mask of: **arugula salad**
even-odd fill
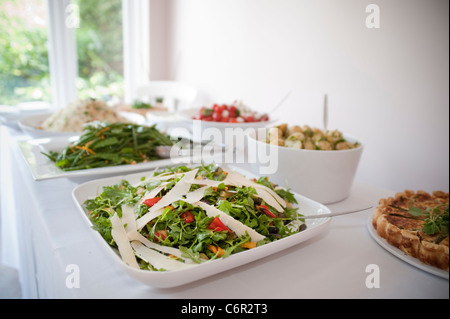
[[[125,180],[115,185],[105,186],[96,197],[86,200],[83,204],[94,227],[110,246],[117,249],[123,261],[133,268],[155,271],[171,271],[185,268],[247,250],[290,236],[306,229],[306,225],[299,212],[294,194],[288,189],[282,189],[263,177],[251,180],[236,172],[224,169],[213,164],[207,165],[203,164],[197,167],[180,166],[153,172],[152,176],[144,177],[134,185]]]

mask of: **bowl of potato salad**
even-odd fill
[[[247,136],[248,142],[248,159],[254,172],[266,171],[270,167],[268,175],[272,181],[284,187],[288,187],[292,190],[323,204],[328,204],[341,201],[348,197],[360,160],[364,146],[361,141],[351,136],[344,134],[338,130],[323,130],[304,125],[292,125],[282,124],[250,132]]]

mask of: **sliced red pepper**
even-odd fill
[[[187,211],[182,214],[181,213],[181,218],[185,219],[184,220],[184,222],[188,223],[192,223],[195,219],[194,215],[189,211]]]
[[[155,242],[164,241],[167,236],[167,230],[159,230],[154,233],[154,240]]]
[[[227,231],[231,233],[231,231],[224,223],[217,217],[216,216],[210,224],[208,228],[215,231]]]
[[[272,212],[270,210],[266,205],[260,205],[259,207],[261,211],[267,215],[268,216],[272,218],[276,218],[276,215]]]
[[[149,207],[151,207],[161,200],[161,198],[159,197],[153,197],[155,198],[150,198],[145,200],[143,203]]]

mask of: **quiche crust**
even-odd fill
[[[390,244],[398,248],[406,254],[418,259],[424,263],[449,272],[449,239],[448,234],[444,237],[438,233],[431,235],[425,233],[422,228],[425,223],[426,216],[413,216],[407,211],[412,205],[424,211],[428,208],[444,207],[448,207],[449,201],[449,194],[441,191],[436,191],[431,194],[424,191],[416,191],[406,190],[403,192],[399,192],[393,197],[380,199],[378,207],[374,211],[372,217],[372,223],[379,236],[383,238]]]

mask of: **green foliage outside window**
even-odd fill
[[[45,27],[35,27],[31,28],[29,23],[19,16],[12,15],[5,10],[7,3],[10,7],[20,1],[0,0],[0,104],[14,105],[19,102],[30,101],[34,95],[39,100],[50,101],[50,85],[48,59],[47,38],[47,31]],[[15,12],[19,12],[19,8],[15,7]]]
[[[0,104],[11,105],[27,101],[51,101],[47,35],[47,27],[32,25],[20,14],[13,14],[5,8],[13,9],[13,13],[20,13],[24,8],[26,2],[41,6],[46,5],[44,0],[0,0]],[[123,93],[123,71],[122,54],[123,50],[121,0],[76,0],[72,1],[79,6],[80,16],[80,27],[75,30],[76,34],[79,76],[76,83],[80,98],[92,97],[107,100],[113,97],[120,97]]]
[[[122,0],[74,0],[73,3],[77,4],[80,10],[80,15],[81,19],[80,28],[76,29],[77,51],[79,62],[78,68],[79,76],[77,85],[79,92],[81,98],[92,97],[107,100],[115,96],[123,96],[123,57],[122,6]]]

